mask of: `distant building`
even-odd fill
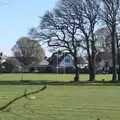
[[[47,57],[46,57],[40,62],[36,62],[38,63],[34,62],[29,66],[29,72],[41,73],[45,73],[49,63],[47,60]]]
[[[49,67],[50,65],[52,69],[52,72],[62,72],[69,73],[73,72],[75,68],[74,65],[74,60],[72,56],[68,53],[64,53],[64,52],[59,51],[54,53],[53,53],[51,57],[48,59],[49,63]],[[83,58],[82,57],[78,57],[78,66],[79,68],[83,68],[87,66],[87,64]]]

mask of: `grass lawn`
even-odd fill
[[[100,118],[100,120],[120,120],[120,87],[118,86],[48,86],[48,88],[44,91],[35,95],[33,95],[37,98],[33,100],[28,100],[24,98],[10,106],[8,110],[4,112],[0,112],[0,120],[97,120],[97,118]],[[0,106],[1,106],[16,96],[18,96],[23,93],[25,89],[28,89],[28,91],[34,90],[42,86],[35,86],[31,85],[33,86],[0,86]]]
[[[5,80],[3,81],[7,80],[10,81],[8,80],[12,81],[21,80],[21,79],[26,80],[45,80],[60,81],[72,81],[74,78],[74,74],[0,74],[0,80]],[[101,75],[96,75],[96,80],[101,81],[99,80],[106,79],[104,80],[108,81],[112,79],[111,75],[105,74],[99,74]],[[81,74],[80,76],[80,80],[83,81],[89,80],[88,79],[88,75],[86,74]]]
[[[58,85],[50,85],[46,90],[30,97],[35,98],[30,100],[24,98],[16,102],[9,107],[6,111],[2,112],[0,112],[0,120],[97,120],[97,118],[100,118],[100,120],[120,120],[120,96],[119,92],[120,90],[120,86],[84,86],[78,85],[80,86]],[[20,74],[0,74],[0,81],[20,81],[22,76],[24,81],[25,80],[33,80],[64,81],[69,81],[73,80],[74,75],[72,74],[23,74],[23,76]],[[41,87],[43,86],[37,85],[0,85],[0,106],[4,105],[6,103],[16,97],[24,93],[25,90],[32,91]],[[97,75],[96,78],[99,81],[103,79],[107,81],[111,80],[111,75]],[[82,81],[88,80],[88,75],[82,74],[80,77]]]

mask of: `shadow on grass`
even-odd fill
[[[118,81],[112,82],[114,81],[78,81],[80,82],[69,81],[65,82],[67,81],[56,81],[48,80],[50,81],[46,80],[35,80],[37,81],[33,80],[22,80],[18,81],[0,81],[0,85],[60,85],[73,86],[71,85],[75,86],[73,85],[77,86],[75,85],[84,86],[120,86],[120,82]]]

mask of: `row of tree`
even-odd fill
[[[89,80],[94,82],[95,78],[95,58],[97,51],[97,39],[95,33],[96,30],[105,27],[107,28],[110,34],[111,50],[112,51],[113,75],[112,79],[113,81],[120,80],[120,62],[116,63],[120,60],[120,57],[119,52],[120,54],[119,45],[119,39],[118,35],[119,31],[119,19],[120,17],[119,12],[120,0],[69,0],[60,0],[55,8],[51,11],[47,11],[42,18],[38,27],[36,28],[32,28],[30,32],[31,37],[42,41],[47,43],[49,47],[55,48],[55,50],[62,49],[60,50],[68,51],[73,56],[74,60],[74,65],[76,69],[76,73],[75,76],[74,81],[78,81],[79,79],[79,72],[77,64],[77,56],[83,49],[85,54],[87,54],[88,65],[89,69]],[[118,78],[117,75],[117,68],[119,68],[118,73]]]

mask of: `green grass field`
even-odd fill
[[[33,100],[28,100],[24,98],[10,106],[8,110],[4,112],[0,112],[0,120],[97,120],[97,118],[100,118],[100,120],[120,120],[120,93],[119,95],[120,87],[118,86],[89,86],[48,86],[48,88],[44,91],[35,95],[33,95],[37,98]],[[41,86],[0,86],[0,106],[1,106],[11,99],[23,93],[25,89],[28,89],[28,91],[34,90],[40,87]]]
[[[0,120],[97,120],[97,118],[100,118],[100,120],[120,120],[120,96],[119,92],[120,90],[120,86],[80,86],[58,85],[50,85],[46,90],[42,92],[35,95],[29,96],[35,99],[29,99],[24,98],[16,102],[9,107],[6,111],[2,112],[0,112]],[[24,93],[25,90],[29,91],[33,91],[37,89],[43,87],[39,85],[0,85],[0,106],[4,105],[6,103],[16,97]],[[57,81],[55,80],[62,81],[68,81],[73,80],[73,75],[67,74],[69,75],[47,74],[24,74],[23,77],[24,80],[48,80]],[[1,73],[0,78],[1,81],[5,80],[14,81],[22,79],[20,74],[2,74]],[[97,80],[105,79],[107,81],[111,79],[111,75],[97,75]],[[83,81],[88,80],[88,75],[81,75],[82,82]]]
[[[0,74],[0,80],[9,81],[14,81],[23,79],[24,80],[44,80],[59,81],[72,81],[74,78],[74,74]],[[96,75],[96,80],[101,81],[99,80],[106,79],[104,80],[108,81],[112,79],[111,75],[105,74],[99,74],[101,75]],[[80,76],[80,80],[83,81],[87,81],[88,79],[88,75],[86,74],[81,74]]]

